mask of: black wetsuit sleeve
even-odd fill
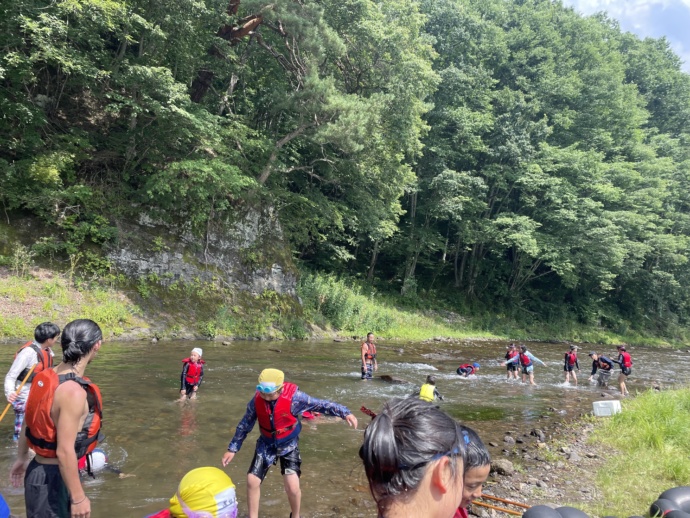
[[[579,372],[580,369],[578,360],[576,357],[575,362],[575,366]]]
[[[188,363],[184,363],[181,375],[181,383],[180,390],[184,390],[185,388],[185,378],[187,373],[188,367]]]
[[[592,377],[595,373],[596,374],[598,367],[598,363],[597,361],[593,361],[592,366],[592,371],[591,373]]]
[[[443,400],[443,397],[439,392],[437,388],[434,388],[434,396],[438,398],[439,400]]]
[[[623,361],[622,355],[619,355],[618,360],[610,359],[610,361],[619,365],[620,366],[624,365],[623,364],[624,359]]]
[[[204,372],[204,367],[202,363],[201,368],[201,370],[199,378],[198,386],[199,388],[203,380]]]

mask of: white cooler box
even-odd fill
[[[616,400],[608,400],[606,401],[597,401],[593,402],[593,411],[595,416],[599,417],[606,416],[610,416],[617,413],[621,413],[621,406],[620,401]]]

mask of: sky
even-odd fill
[[[587,15],[606,10],[611,18],[618,20],[623,31],[631,32],[642,38],[646,37],[659,38],[665,35],[675,53],[684,61],[683,70],[690,73],[690,0],[563,0],[564,4],[575,8],[578,12]]]

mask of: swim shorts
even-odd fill
[[[630,367],[622,367],[621,372],[622,375],[628,376],[631,374],[632,370],[632,368]]]
[[[533,364],[528,366],[522,366],[522,374],[528,374],[532,372],[533,372],[534,368]]]
[[[510,363],[506,365],[507,369],[507,371],[513,372],[517,370],[517,365],[514,363]]]
[[[597,380],[597,385],[601,387],[605,387],[607,386],[611,376],[611,370],[607,371],[599,369],[599,374]]]
[[[42,464],[32,460],[28,467],[24,478],[26,511],[28,517],[53,518],[69,518],[70,512],[69,494],[61,476],[58,465]]]
[[[184,384],[184,389],[187,397],[191,397],[194,393],[194,389],[195,385],[191,384],[190,384],[185,381]]]
[[[248,472],[254,475],[263,481],[271,466],[276,464],[278,459],[280,459],[281,475],[294,474],[301,475],[301,458],[299,448],[297,447],[279,458],[276,454],[272,454],[265,450],[262,452],[256,451]]]
[[[572,371],[576,368],[575,367],[574,365],[566,364],[564,366],[564,371],[567,372],[574,372]]]
[[[366,366],[362,366],[362,372],[361,379],[367,379],[369,380],[373,379],[373,363],[367,363]]]

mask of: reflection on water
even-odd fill
[[[94,518],[127,517],[139,518],[166,507],[182,476],[189,470],[204,465],[217,466],[255,388],[259,372],[268,366],[283,369],[288,379],[312,396],[335,400],[350,407],[360,421],[360,430],[351,430],[344,421],[329,418],[306,421],[301,435],[303,508],[306,517],[370,517],[376,515],[357,453],[361,442],[362,426],[370,419],[357,410],[363,405],[376,411],[387,398],[412,394],[431,372],[436,376],[438,389],[446,400],[439,405],[454,417],[476,428],[485,440],[501,442],[506,430],[525,430],[537,422],[542,423],[591,411],[591,402],[601,398],[601,390],[587,382],[591,366],[586,349],[580,349],[580,388],[563,384],[563,356],[568,346],[551,344],[530,344],[530,350],[548,365],[535,367],[536,387],[506,381],[505,367],[500,366],[505,350],[505,343],[483,342],[393,345],[379,344],[379,375],[388,375],[409,383],[362,382],[359,378],[359,343],[307,342],[263,343],[259,342],[233,342],[230,346],[208,343],[179,342],[154,344],[106,343],[86,372],[102,389],[105,411],[104,426],[107,450],[122,472],[136,476],[122,479],[108,471],[84,483],[92,502]],[[635,363],[628,387],[631,392],[648,388],[655,379],[664,383],[687,382],[687,353],[639,348],[631,349]],[[198,400],[178,403],[181,362],[194,346],[202,346],[207,364]],[[285,517],[290,513],[279,470],[274,467],[262,486],[261,517]],[[246,511],[246,472],[253,455],[253,447],[258,433],[255,429],[226,471],[237,485],[241,513]],[[11,419],[5,417],[0,443],[0,470],[7,474],[14,457]],[[23,492],[10,487],[6,475],[0,479],[0,489],[16,514],[23,516]],[[460,363],[479,361],[482,366],[479,376],[465,380],[454,373]],[[4,346],[0,351],[1,372],[7,372],[16,346]],[[614,356],[614,348],[598,351]]]

